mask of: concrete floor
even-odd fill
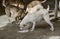
[[[41,23],[40,26],[36,26],[35,30],[33,32],[21,33],[16,32],[19,31],[19,26],[14,23],[15,24],[9,24],[11,23],[7,24],[4,28],[3,26],[3,30],[0,30],[0,39],[53,39],[57,38],[55,39],[60,38],[60,22],[56,21],[58,22],[53,23],[55,28],[55,29],[52,33],[52,30],[51,32],[49,28],[50,28],[48,24],[44,22]],[[43,23],[43,24],[42,25],[42,23]]]

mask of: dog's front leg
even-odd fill
[[[49,14],[47,13],[43,15],[43,17],[46,22],[47,23],[51,26],[50,30],[53,31],[54,31],[54,29],[53,25],[50,20],[49,18]]]
[[[34,22],[33,21],[33,25],[30,31],[33,31],[35,28],[36,23]]]

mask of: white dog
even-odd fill
[[[33,13],[28,13],[21,22],[20,25],[20,30],[21,30],[25,31],[23,29],[27,26],[29,26],[29,23],[32,23],[32,26],[31,31],[33,31],[36,25],[40,22],[41,22],[41,21],[43,17],[45,21],[51,26],[50,30],[53,31],[54,29],[53,25],[50,21],[49,16],[49,5],[47,9],[41,8],[39,7],[42,5],[37,4],[39,5],[37,5],[31,9],[33,10],[31,11],[37,10]],[[20,31],[19,30],[19,32],[20,32]]]

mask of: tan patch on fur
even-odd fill
[[[32,2],[28,4],[26,11],[26,12],[30,11],[30,9],[38,4],[40,4],[40,1],[34,0],[36,1],[32,1]]]

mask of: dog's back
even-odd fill
[[[12,5],[8,5],[5,9],[5,11],[7,15],[10,14],[18,14],[18,11],[21,10],[22,12],[22,9],[18,7]]]

